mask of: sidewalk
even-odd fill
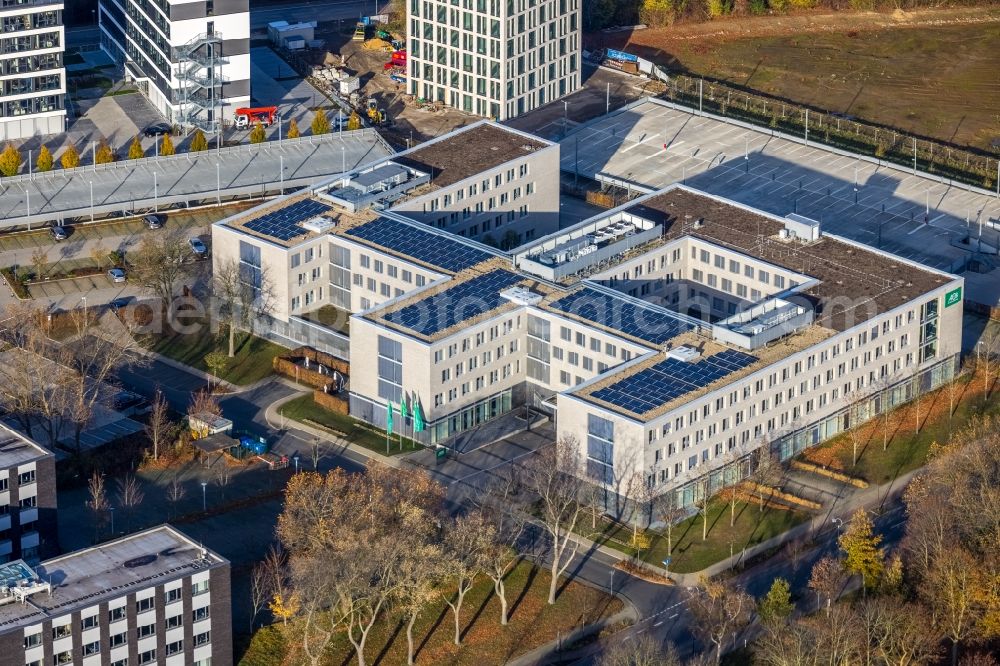
[[[314,427],[302,422],[284,417],[279,414],[279,410],[282,405],[305,394],[313,392],[310,390],[302,390],[301,386],[283,378],[277,378],[278,382],[302,391],[270,403],[265,411],[264,419],[268,426],[276,430],[298,430],[327,443],[331,443],[343,450],[347,450],[367,459],[375,461],[397,469],[403,469],[406,456],[385,456],[366,448],[354,444],[326,430]],[[284,418],[284,426],[280,423]],[[268,379],[274,382],[274,377]]]

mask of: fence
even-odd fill
[[[966,184],[994,191],[1000,196],[1000,160],[971,151],[910,135],[838,114],[825,113],[743,90],[717,82],[681,75],[673,75],[665,86],[664,98],[678,104],[716,115],[783,132],[854,153],[869,156]]]

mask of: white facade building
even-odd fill
[[[16,140],[38,135],[57,134],[65,131],[65,71],[63,63],[65,40],[63,21],[64,3],[60,0],[0,0],[0,102],[0,140]]]
[[[580,0],[463,0],[461,4],[455,0],[407,0],[407,92],[419,98],[445,103],[457,109],[498,120],[513,118],[577,90],[581,84],[581,23]]]
[[[219,119],[232,120],[236,108],[250,105],[249,0],[100,0],[99,8],[102,47],[118,62],[124,63],[126,74],[171,123],[215,131]]]

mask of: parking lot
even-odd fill
[[[970,234],[977,237],[982,228],[983,242],[995,247],[999,236],[990,225],[1000,222],[1000,200],[989,193],[941,182],[898,166],[880,165],[809,143],[740,126],[671,107],[661,100],[649,100],[597,119],[576,129],[560,142],[562,171],[594,178],[598,173],[655,189],[677,182],[782,216],[794,212],[820,220],[826,230],[940,269],[961,268],[969,252],[951,245]]]
[[[302,78],[269,47],[252,47],[251,52],[251,86],[252,102],[254,106],[278,106],[282,120],[286,123],[294,118],[302,131],[306,131],[313,118],[312,108],[329,103],[325,96],[310,83]]]

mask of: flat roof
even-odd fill
[[[33,569],[41,581],[51,583],[51,594],[43,592],[32,594],[24,604],[14,601],[0,606],[0,631],[16,626],[38,623],[49,617],[62,615],[140,590],[229,563],[224,558],[204,548],[169,525],[163,525],[122,538],[45,561]]]
[[[824,235],[814,242],[783,242],[776,237],[785,226],[782,221],[722,199],[678,186],[647,198],[627,208],[627,212],[663,225],[662,244],[687,236],[704,240],[793,271],[816,278],[818,282],[797,293],[810,301],[816,313],[816,319],[839,332],[895,308],[951,281],[948,276],[869,248]],[[833,302],[837,308],[830,312],[825,311],[825,306]]]
[[[445,187],[498,166],[514,159],[553,145],[545,141],[487,121],[482,121],[423,144],[392,159],[396,162],[429,173],[431,177],[431,184],[436,187]]]
[[[404,258],[437,271],[456,273],[498,256],[487,247],[445,231],[439,231],[423,223],[402,221],[386,217],[379,217],[363,223],[336,229],[334,233],[369,246],[389,254]]]
[[[580,398],[598,406],[634,419],[647,421],[667,413],[709,392],[733,382],[792,354],[816,345],[833,335],[833,330],[818,326],[812,326],[751,352],[721,344],[693,330],[682,333],[671,340],[671,348],[688,347],[698,350],[703,358],[709,358],[728,351],[743,354],[748,357],[747,363],[718,377],[706,377],[707,382],[700,386],[682,386],[684,390],[669,392],[657,390],[660,400],[653,406],[643,402],[630,404],[623,400],[617,399],[613,392],[605,391],[657,366],[666,359],[665,352],[650,353],[638,361],[624,368],[618,367],[610,369],[590,382],[568,390],[566,394]]]
[[[46,449],[20,433],[0,423],[0,468],[10,468],[48,456],[53,455],[50,451]]]
[[[448,337],[460,329],[523,306],[499,294],[515,286],[520,286],[545,296],[551,294],[551,288],[527,275],[510,270],[509,262],[496,258],[462,272],[450,279],[410,294],[365,313],[365,318],[391,330],[396,330],[423,341],[432,342]]]
[[[280,246],[288,248],[294,247],[306,241],[327,235],[339,226],[350,226],[374,219],[377,215],[368,208],[354,213],[315,196],[312,192],[307,191],[293,195],[287,195],[224,220],[222,225],[251,236],[263,239]],[[269,233],[268,229],[275,228],[269,221],[277,219],[282,213],[309,204],[315,204],[315,208],[310,206],[302,215],[294,215],[284,222],[277,222],[278,226],[295,226],[295,230],[288,234],[277,234]],[[318,232],[298,225],[320,216],[331,220],[331,227],[323,232]]]

